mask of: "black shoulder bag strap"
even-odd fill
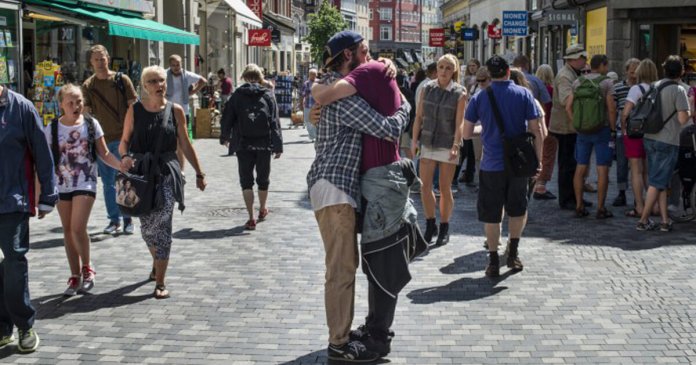
[[[505,131],[502,116],[498,107],[492,88],[492,86],[488,86],[486,89],[493,112],[495,117],[496,123],[500,131],[501,137],[505,140]]]

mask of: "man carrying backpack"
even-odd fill
[[[85,109],[85,113],[92,115],[101,123],[109,151],[120,159],[118,148],[123,131],[123,127],[125,116],[128,106],[137,100],[137,95],[134,87],[128,76],[109,70],[110,59],[108,50],[102,45],[97,44],[91,47],[88,54],[89,61],[94,74],[83,83],[82,87]],[[110,223],[102,232],[106,234],[115,234],[123,230],[123,234],[134,234],[134,227],[131,217],[123,216],[123,228],[120,223],[121,214],[116,203],[116,189],[115,185],[116,171],[101,160],[98,160],[98,172],[102,179],[105,205]]]
[[[598,207],[596,215],[596,219],[605,219],[614,216],[605,206],[605,202],[608,189],[608,176],[613,156],[613,152],[609,142],[616,137],[615,125],[608,125],[607,98],[613,86],[613,80],[605,76],[608,71],[608,57],[604,55],[594,55],[590,61],[591,73],[580,77],[572,83],[573,92],[569,97],[565,107],[568,117],[572,119],[574,128],[578,132],[575,148],[575,156],[577,163],[573,183],[576,204],[575,215],[579,218],[585,217],[590,214],[585,207],[583,198],[584,186],[584,177],[588,168],[593,149],[595,150],[598,179]]]
[[[677,162],[679,150],[679,137],[682,125],[686,124],[690,115],[690,109],[686,91],[679,83],[684,71],[682,58],[673,54],[662,64],[665,78],[656,82],[642,99],[649,99],[654,87],[658,94],[651,109],[661,113],[648,113],[643,125],[644,135],[644,145],[646,153],[648,170],[648,188],[645,206],[642,213],[641,218],[636,227],[640,231],[660,229],[660,231],[667,232],[672,230],[672,223],[669,219],[667,207],[667,189]],[[649,219],[652,208],[656,201],[659,205],[662,222],[658,226]],[[637,106],[636,113],[643,109],[641,100]],[[634,113],[629,118],[634,119]]]
[[[272,90],[262,86],[264,82],[262,69],[254,64],[248,64],[241,77],[247,82],[236,89],[229,100],[225,105],[221,121],[222,129],[220,139],[221,144],[228,144],[229,151],[237,154],[239,178],[242,189],[244,201],[248,212],[249,218],[245,225],[246,230],[255,230],[257,222],[254,218],[253,204],[254,200],[253,188],[254,182],[254,169],[256,173],[256,180],[260,205],[258,221],[263,221],[269,213],[266,204],[268,193],[271,159],[272,153],[276,159],[280,157],[283,151],[282,137],[276,102]]]

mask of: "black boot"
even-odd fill
[[[484,274],[488,277],[492,278],[496,278],[500,276],[500,269],[499,256],[497,251],[490,251],[489,254],[489,263]]]
[[[432,240],[433,236],[438,235],[438,231],[435,218],[430,218],[432,219],[426,219],[426,229],[424,234],[424,238],[427,243],[430,244]]]
[[[449,235],[448,230],[449,224],[447,223],[440,223],[439,233],[436,242],[436,246],[442,246],[446,245],[449,241]]]
[[[508,268],[510,268],[514,271],[522,271],[524,266],[519,258],[518,253],[519,239],[509,239],[508,246],[506,250],[507,258],[507,264]]]

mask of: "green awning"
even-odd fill
[[[109,35],[117,36],[181,44],[187,44],[200,45],[200,40],[199,35],[181,30],[177,28],[173,27],[150,20],[118,14],[101,10],[89,8],[78,5],[71,5],[40,0],[29,0],[28,3],[49,7],[54,10],[58,9],[67,11],[107,22],[109,26]]]

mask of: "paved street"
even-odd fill
[[[175,213],[172,253],[167,279],[172,298],[159,301],[152,298],[154,283],[146,281],[152,261],[138,230],[134,236],[107,237],[97,233],[107,224],[100,190],[88,229],[93,234],[92,256],[97,275],[93,292],[67,299],[62,296],[69,274],[57,212],[43,221],[32,220],[32,249],[29,255],[31,294],[38,311],[36,328],[41,337],[40,351],[29,355],[14,354],[14,345],[0,351],[0,363],[92,363],[99,362],[189,364],[324,364],[327,335],[323,303],[324,251],[307,196],[305,176],[315,154],[304,129],[284,130],[285,154],[273,162],[269,203],[270,217],[253,232],[242,231],[246,216],[238,183],[236,158],[227,156],[215,139],[194,142],[208,177],[209,187],[203,194],[188,183],[184,215]],[[451,243],[412,264],[413,279],[402,292],[393,329],[396,333],[389,359],[394,364],[622,364],[696,363],[696,263],[695,223],[676,225],[674,233],[635,232],[635,220],[623,217],[623,209],[613,208],[616,218],[606,221],[573,218],[572,212],[559,211],[555,202],[532,202],[529,225],[519,250],[526,270],[494,281],[483,277],[486,262],[481,225],[476,220],[474,191],[465,189],[456,194]],[[366,280],[359,268],[354,327],[360,324],[366,312]],[[612,184],[609,200],[616,195]]]

